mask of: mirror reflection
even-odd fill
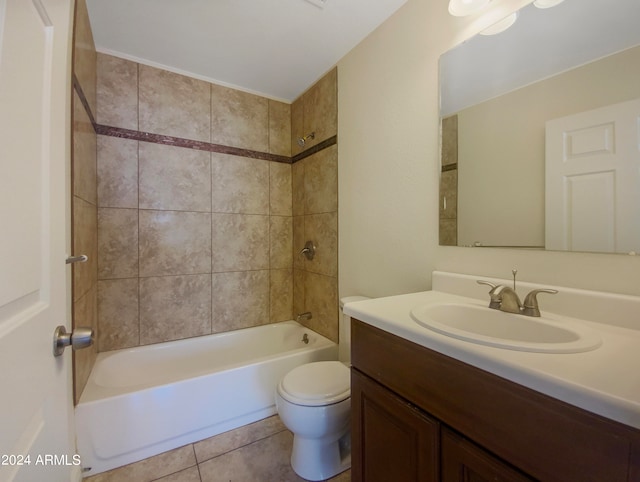
[[[522,247],[558,250],[627,253],[640,251],[640,30],[637,26],[640,15],[640,3],[636,0],[565,0],[552,8],[537,8],[533,3],[520,10],[515,25],[496,35],[478,35],[443,55],[440,60],[441,134],[440,245]]]

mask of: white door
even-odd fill
[[[62,324],[69,328],[68,281],[65,263],[68,227],[67,185],[70,136],[70,36],[73,0],[0,0],[0,481],[68,481],[80,474],[74,447],[71,386],[71,351],[55,359],[53,355],[53,335],[55,327]]]
[[[623,253],[640,252],[640,99],[637,99],[550,121],[546,125],[546,249]]]

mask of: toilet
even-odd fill
[[[302,478],[313,481],[325,480],[349,468],[351,464],[350,455],[350,369],[339,361],[322,361],[305,364],[297,367],[287,373],[278,386],[276,397],[276,406],[282,422],[294,435],[291,465],[294,471]]]
[[[291,466],[298,475],[306,480],[315,481],[328,479],[346,470],[351,467],[350,422],[350,379],[348,343],[351,339],[348,335],[349,317],[341,313],[340,325],[340,345],[347,344],[347,349],[339,350],[341,361],[319,361],[298,366],[285,375],[278,385],[276,392],[276,408],[283,423],[294,435],[291,459]],[[341,299],[341,308],[348,302],[368,299],[363,297],[349,297]]]

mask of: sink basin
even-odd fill
[[[532,317],[504,312],[473,304],[439,303],[419,306],[411,310],[411,318],[422,326],[445,335],[470,342],[502,348],[521,351],[556,353],[575,353],[593,350],[602,344],[599,336],[587,328],[571,320],[560,317],[549,318],[545,317]]]

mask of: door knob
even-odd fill
[[[53,348],[53,352],[54,356],[61,356],[67,346],[72,346],[74,351],[78,349],[85,348],[93,344],[93,332],[92,328],[86,327],[78,327],[70,333],[68,333],[63,325],[59,325],[54,331]]]

